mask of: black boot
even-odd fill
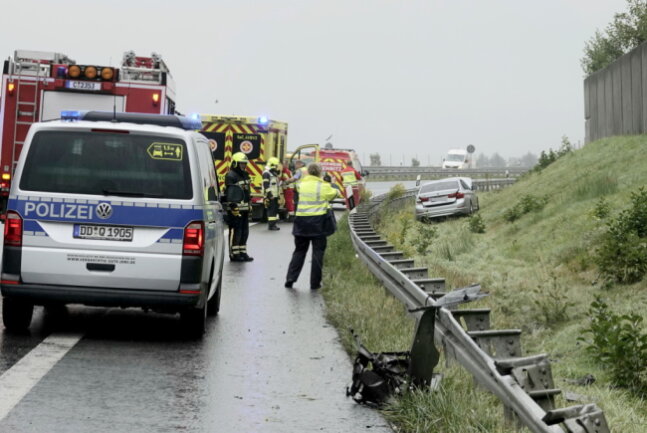
[[[275,231],[280,229],[281,228],[277,227],[277,222],[275,221],[270,221],[268,224],[268,230]]]
[[[240,256],[240,260],[239,261],[245,262],[249,262],[254,260],[254,258],[246,254],[248,253],[242,253],[238,256]]]

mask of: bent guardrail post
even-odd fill
[[[430,383],[439,356],[436,346],[443,348],[446,360],[453,359],[471,373],[477,383],[498,397],[503,404],[506,419],[524,425],[535,433],[610,433],[603,411],[593,403],[560,409],[554,409],[554,399],[561,391],[555,388],[549,359],[546,354],[523,356],[521,347],[520,330],[490,330],[490,309],[455,309],[458,304],[475,301],[485,296],[476,285],[444,293],[445,286],[443,278],[430,278],[427,268],[416,267],[414,261],[406,258],[373,229],[372,221],[383,207],[395,203],[400,205],[402,201],[415,196],[417,189],[408,190],[400,197],[389,202],[384,194],[352,211],[349,217],[351,239],[358,256],[391,293],[402,302],[416,318],[417,322],[412,354],[411,373],[413,380],[423,384]]]

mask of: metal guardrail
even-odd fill
[[[421,174],[440,177],[457,176],[473,177],[478,176],[501,175],[518,176],[528,171],[528,168],[516,167],[483,168],[463,169],[443,169],[439,167],[420,166],[416,167],[408,166],[365,166],[364,169],[369,171],[370,174],[379,175],[414,175]]]
[[[497,396],[504,405],[506,418],[527,427],[534,433],[610,433],[603,411],[595,404],[578,405],[560,409],[554,409],[554,399],[561,391],[554,387],[550,362],[546,354],[522,356],[521,345],[521,329],[490,330],[490,309],[457,309],[452,307],[459,303],[484,297],[478,285],[445,293],[445,281],[441,278],[429,278],[427,268],[415,267],[413,259],[404,259],[404,254],[396,250],[373,229],[372,221],[386,205],[402,207],[404,201],[410,200],[418,192],[417,188],[406,191],[404,195],[388,201],[387,194],[376,197],[353,211],[349,218],[352,242],[358,255],[371,271],[395,297],[402,301],[417,319],[419,324],[424,310],[428,307],[436,307],[433,341],[443,348],[447,360],[454,359],[471,373],[479,384]]]

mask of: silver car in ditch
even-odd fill
[[[420,186],[416,199],[415,210],[416,220],[423,220],[438,217],[449,216],[459,214],[470,214],[479,209],[478,198],[471,178],[463,177],[454,177],[433,181],[424,184]]]

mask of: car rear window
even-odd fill
[[[29,149],[20,183],[20,189],[30,191],[101,195],[144,196],[175,199],[192,199],[191,177],[185,142],[179,139],[160,136],[127,133],[76,131],[41,131],[36,133]]]
[[[420,193],[424,193],[440,191],[447,190],[458,190],[458,182],[454,180],[455,181],[449,181],[435,182],[427,184],[422,185],[420,189]]]

